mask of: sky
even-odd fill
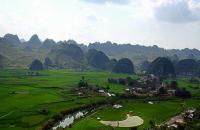
[[[2,37],[7,33],[17,34],[21,38],[27,40],[34,34],[38,34],[41,40],[48,38],[54,39],[55,41],[73,39],[80,43],[87,44],[93,42],[104,42],[109,41],[121,44],[127,43],[144,45],[147,46],[157,45],[168,49],[175,48],[195,48],[200,49],[200,0],[0,0],[1,5],[0,12],[0,36]]]

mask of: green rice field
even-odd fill
[[[108,85],[107,78],[115,78],[126,77],[130,75],[118,74],[114,74],[109,72],[101,71],[88,71],[66,70],[47,70],[39,72],[40,76],[27,76],[27,70],[0,70],[0,99],[1,103],[0,112],[0,130],[32,130],[36,129],[40,127],[54,115],[58,114],[61,111],[66,110],[93,103],[100,101],[106,100],[106,97],[103,97],[92,95],[80,97],[75,93],[71,91],[73,88],[77,87],[77,84],[83,75],[90,85],[93,86],[99,85],[98,86],[106,87]],[[183,110],[182,105],[183,103],[187,107],[195,107],[200,104],[200,100],[196,99],[184,100],[177,100],[177,99],[170,101],[155,101],[153,105],[148,104],[147,101],[138,99],[126,100],[120,101],[122,108],[116,109],[112,108],[112,106],[108,106],[88,116],[77,121],[69,130],[110,130],[111,128],[100,123],[97,119],[97,116],[104,120],[122,120],[126,119],[126,114],[130,111],[132,111],[134,115],[140,116],[144,120],[144,124],[138,129],[149,128],[149,120],[155,120],[158,124],[181,112]],[[125,86],[113,84],[109,84],[110,88],[109,91],[113,93],[123,93],[127,87]],[[179,87],[184,85],[187,87],[192,84],[187,83],[186,79],[178,79]],[[194,95],[198,96],[198,92],[192,90],[192,88],[188,88]],[[139,76],[134,75],[130,77],[137,79]],[[126,128],[115,128],[118,130],[126,130]]]

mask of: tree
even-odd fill
[[[86,81],[84,76],[81,77],[83,78],[79,81],[78,86],[79,87],[88,87],[88,85],[87,81]]]
[[[170,86],[170,88],[175,89],[177,89],[178,85],[177,81],[171,81]]]
[[[34,60],[31,64],[29,68],[30,70],[35,71],[43,70],[43,66],[42,62],[36,59],[37,60]]]
[[[106,88],[107,91],[111,90],[110,89],[109,83]]]
[[[192,78],[188,81],[191,83],[199,83],[199,80],[197,78],[193,77],[190,77]]]
[[[160,88],[159,89],[159,95],[163,95],[167,94],[167,90],[163,87],[162,87]]]
[[[153,130],[155,128],[156,124],[154,120],[150,120],[149,123],[150,126]]]
[[[175,95],[175,96],[183,98],[191,98],[191,93],[184,88],[176,90]]]
[[[95,86],[98,90],[100,87],[97,83]]]
[[[126,85],[126,80],[121,78],[118,79],[119,84],[124,85]]]

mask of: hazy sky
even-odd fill
[[[62,40],[73,39],[80,43],[88,44],[90,42],[101,41],[99,42],[110,41],[120,43],[128,43],[146,45],[153,45],[155,44],[161,47],[170,48],[196,48],[200,49],[200,0],[0,0],[0,36],[2,36],[6,33],[18,34],[19,37],[28,40],[30,36],[36,33],[43,40],[46,38],[51,38],[57,41]]]

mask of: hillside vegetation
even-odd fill
[[[10,34],[6,34],[4,37],[0,37],[0,54],[5,57],[6,57],[12,62],[11,66],[25,68],[35,59],[38,59],[44,62],[45,58],[48,57],[61,68],[69,68],[86,67],[88,62],[92,66],[96,67],[95,59],[91,58],[96,55],[101,60],[105,62],[100,68],[106,68],[112,67],[112,62],[108,62],[108,57],[110,60],[115,59],[119,60],[122,58],[129,58],[133,63],[137,69],[141,69],[140,66],[144,61],[150,61],[150,62],[154,60],[158,57],[166,57],[172,60],[173,62],[182,59],[199,59],[200,55],[200,51],[196,49],[188,49],[188,48],[180,50],[176,49],[166,49],[160,48],[156,46],[144,46],[128,44],[120,44],[108,42],[102,43],[97,42],[91,43],[87,46],[82,44],[80,44],[73,40],[55,42],[54,40],[50,39],[46,39],[45,41],[41,41],[35,33],[28,41],[20,41],[17,35]],[[94,49],[96,49],[98,53],[94,52]],[[92,64],[91,61],[95,61]],[[89,50],[93,49],[93,51]],[[89,55],[93,55],[92,57]]]

